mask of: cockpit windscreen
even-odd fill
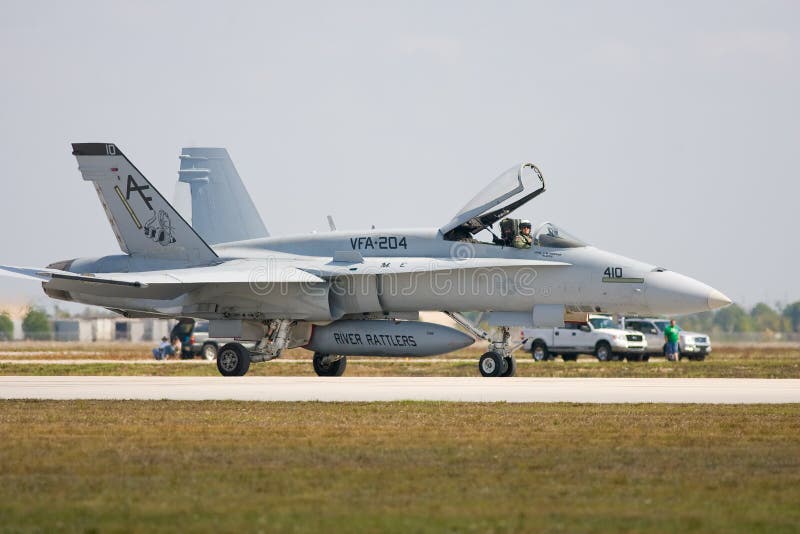
[[[573,248],[587,246],[587,243],[573,236],[550,222],[544,222],[537,226],[533,233],[533,245],[536,246],[554,248]]]

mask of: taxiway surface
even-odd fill
[[[800,403],[800,379],[738,379],[670,378],[666,379],[616,378],[499,378],[491,379],[476,377],[346,377],[331,378],[311,377],[82,377],[78,376],[60,377],[2,376],[0,380],[0,399],[93,399],[114,400],[131,399],[287,401],[381,401],[411,400],[424,401],[632,403]]]

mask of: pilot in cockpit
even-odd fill
[[[531,234],[532,226],[530,220],[522,220],[509,218],[505,218],[500,222],[501,236],[493,239],[494,244],[499,245],[523,249],[527,249],[531,248],[532,242],[532,238]]]
[[[527,249],[531,248],[532,242],[531,229],[532,231],[532,223],[528,220],[523,220],[519,222],[519,227],[520,233],[515,236],[513,242],[514,248]]]
[[[500,226],[501,234],[500,238],[495,237],[493,240],[494,244],[505,246],[513,246],[514,241],[516,234],[515,221],[510,218],[501,219]]]

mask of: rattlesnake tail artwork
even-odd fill
[[[155,240],[156,230],[156,226],[155,228],[157,217],[154,211],[152,217],[145,222],[143,230],[145,235],[150,239]]]
[[[163,210],[159,210],[158,216],[159,224],[159,229],[156,241],[163,246],[166,246],[176,242],[176,240],[173,235],[173,229],[169,215]]]
[[[154,212],[153,216],[147,220],[144,226],[144,232],[147,237],[162,246],[166,246],[176,242],[176,240],[173,234],[174,229],[169,216],[164,210],[160,210],[156,213]]]

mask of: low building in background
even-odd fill
[[[58,319],[53,321],[53,339],[56,341],[74,341],[89,342],[93,341],[92,332],[92,321],[80,319]]]
[[[79,318],[53,320],[53,340],[58,341],[95,342],[111,342],[115,341],[130,342],[154,342],[169,334],[174,321],[162,319],[92,318],[86,319]]]
[[[12,339],[15,340],[24,340],[24,333],[22,327],[22,318],[12,317],[12,321],[14,328]]]

